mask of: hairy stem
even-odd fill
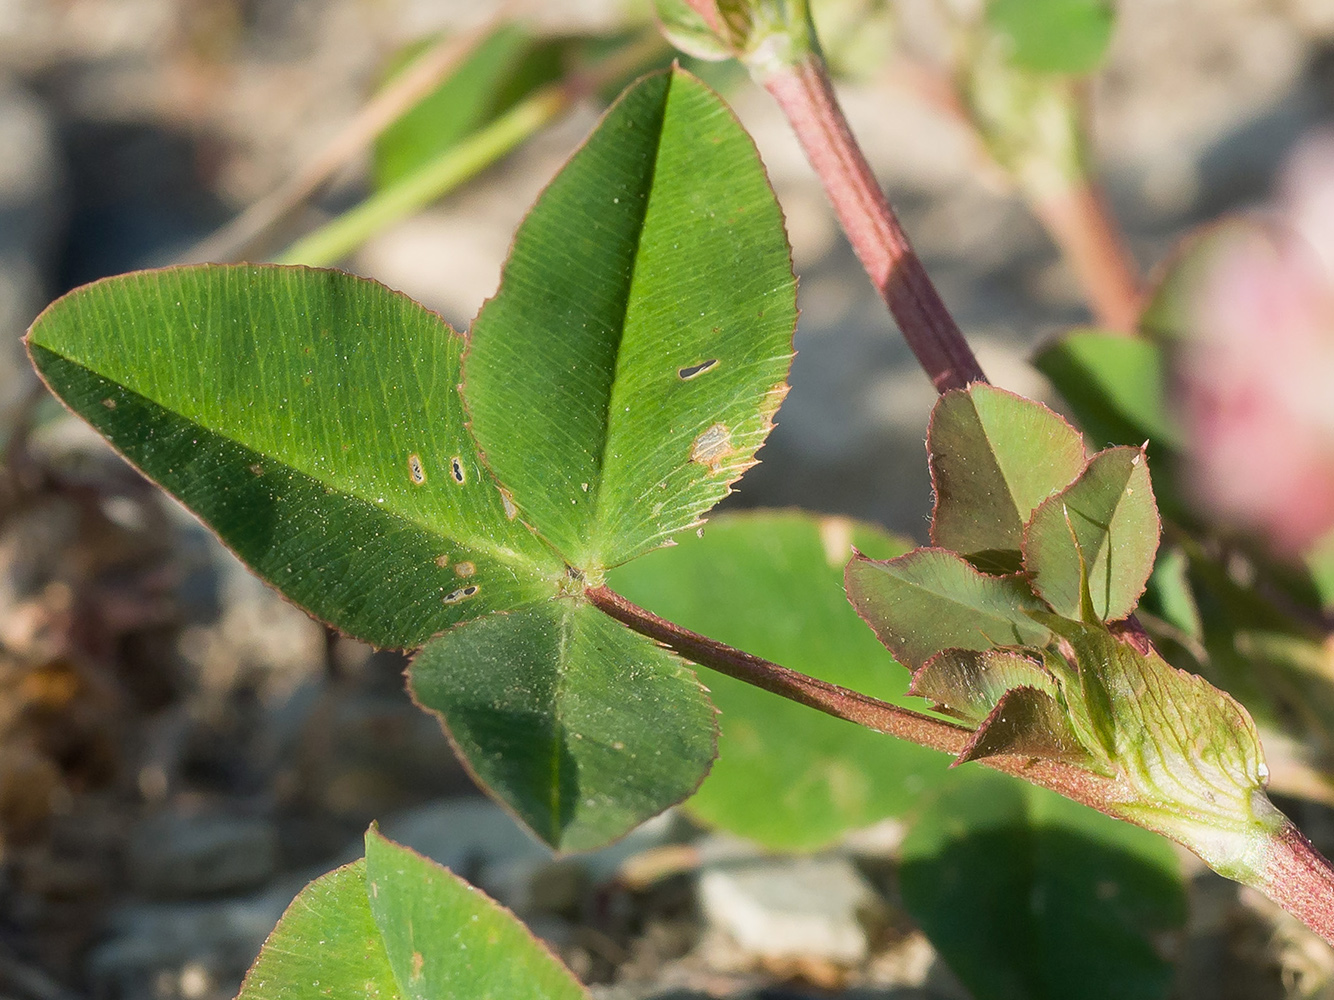
[[[756,687],[849,722],[955,756],[962,752],[974,735],[973,731],[957,724],[924,715],[800,673],[683,628],[636,605],[603,585],[586,590],[586,597],[594,606],[629,628],[666,646],[690,661]],[[1116,780],[1061,762],[1003,753],[980,761],[983,765],[1021,778],[1112,815],[1115,804],[1125,800],[1126,791]]]
[[[883,298],[918,361],[940,393],[986,379],[972,351],[911,246],[850,129],[836,97],[826,67],[818,55],[812,54],[794,67],[775,70],[764,77],[763,84],[780,105],[822,183],[847,236],[871,280]]]
[[[1264,882],[1257,887],[1286,911],[1299,919],[1328,942],[1334,945],[1334,869],[1328,861],[1293,824],[1285,823],[1284,827],[1270,843],[1264,871]]]
[[[586,590],[585,596],[593,605],[622,624],[672,650],[691,662],[832,716],[957,757],[971,741],[974,731],[794,671],[684,628],[643,609],[603,585]],[[1258,879],[1245,879],[1334,945],[1334,868],[1285,817],[1268,843]],[[1048,789],[1118,819],[1136,822],[1122,807],[1133,802],[1134,795],[1123,781],[1056,760],[1041,760],[1022,755],[998,754],[975,762]]]

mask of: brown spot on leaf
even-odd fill
[[[469,561],[465,561],[457,564],[455,570],[457,575],[464,578],[471,577],[476,571],[475,564]]]
[[[418,981],[422,976],[424,965],[424,956],[419,952],[414,951],[411,961],[412,965],[411,978]]]
[[[437,566],[442,569],[446,568],[449,564],[450,558],[448,554],[440,554],[434,561]]]
[[[106,408],[113,411],[117,405],[115,400],[111,398],[106,398],[101,401],[101,404]]]
[[[509,492],[502,487],[500,493],[505,514],[508,520],[514,520],[517,514],[517,508]]]
[[[263,466],[259,463],[254,463],[249,466],[249,471],[256,476],[261,476],[264,471]]]
[[[702,432],[694,441],[691,453],[691,461],[706,466],[712,474],[718,472],[724,460],[735,453],[729,428],[721,423],[715,423]]]

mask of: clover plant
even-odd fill
[[[752,142],[720,97],[679,65],[633,82],[542,194],[518,230],[497,291],[464,335],[400,293],[340,271],[268,264],[199,264],[111,277],[67,294],[32,324],[27,347],[46,385],[148,477],[181,500],[265,580],[324,623],[377,646],[415,650],[407,682],[479,783],[554,850],[598,848],[677,802],[702,821],[781,849],[815,848],[887,815],[910,822],[901,871],[905,903],[977,996],[1163,996],[1172,974],[1152,939],[1185,919],[1180,870],[1158,833],[1192,850],[1219,872],[1264,891],[1328,939],[1334,939],[1332,869],[1266,797],[1267,770],[1255,723],[1239,700],[1164,658],[1136,611],[1147,589],[1158,611],[1175,596],[1155,564],[1164,522],[1185,508],[1175,479],[1156,485],[1149,470],[1181,442],[1155,384],[1166,362],[1153,341],[1085,331],[1048,347],[1037,362],[1067,395],[1085,434],[1044,405],[989,385],[873,179],[839,110],[804,4],[769,0],[659,0],[666,35],[696,57],[739,59],[787,112],[864,265],[940,394],[925,436],[935,494],[930,546],[916,548],[869,525],[790,511],[706,516],[753,463],[787,391],[797,293],[782,216]],[[582,988],[509,917],[454,877],[370,831],[364,859],[313,882],[294,902],[244,985],[246,1000],[354,992],[408,997],[581,996]],[[994,1],[972,30],[961,86],[989,148],[1038,208],[1085,182],[1074,80],[1097,67],[1111,31],[1111,7],[1095,0]],[[466,130],[421,150],[429,102],[396,126],[412,142],[376,160],[388,188],[560,75],[546,62],[500,99],[479,82]],[[1090,294],[1112,326],[1127,302],[1115,276]],[[486,43],[512,61],[533,43],[507,34]]]

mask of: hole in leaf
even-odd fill
[[[448,604],[453,604],[474,596],[479,592],[480,588],[478,585],[469,585],[469,586],[450,592],[443,597],[443,603]]]
[[[718,363],[716,359],[710,359],[698,364],[681,368],[678,371],[678,377],[683,380],[689,380],[707,371],[712,368]]]
[[[408,464],[410,476],[413,483],[420,486],[426,482],[426,477],[420,457],[414,453],[408,456]]]
[[[465,472],[459,456],[451,457],[450,466],[453,477],[458,484],[463,484],[466,480]]]
[[[514,520],[517,514],[517,509],[509,492],[503,488],[499,488],[506,517],[510,520]]]

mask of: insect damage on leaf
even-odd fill
[[[678,377],[684,381],[692,379],[713,368],[718,363],[717,359],[710,359],[700,363],[689,366],[683,367],[678,370]]]
[[[691,461],[706,466],[712,474],[720,471],[724,461],[735,452],[729,428],[721,423],[715,423],[702,432],[693,443],[691,453]]]
[[[468,585],[470,586],[455,590],[445,595],[442,600],[446,604],[453,604],[472,597],[476,595],[481,588],[477,585]]]

